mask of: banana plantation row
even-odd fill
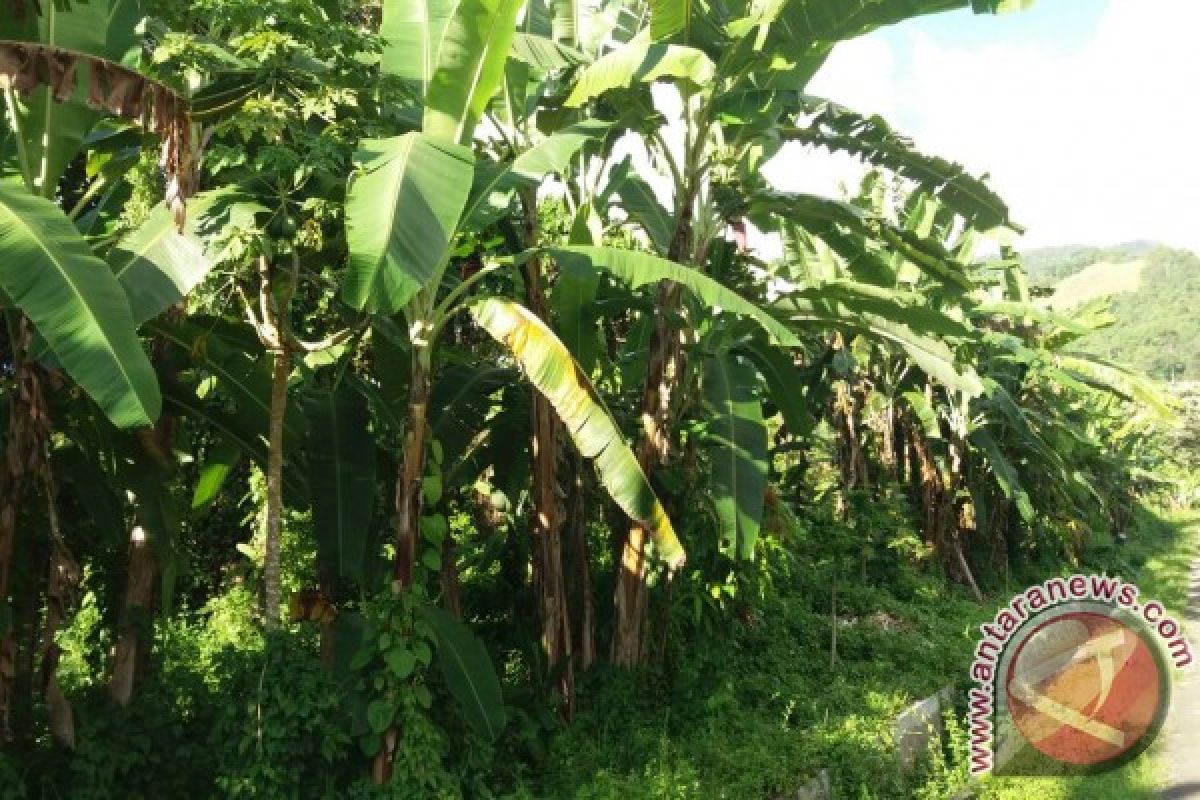
[[[827,544],[851,563],[866,545],[865,514],[890,487],[908,497],[922,546],[890,555],[942,573],[975,593],[1014,560],[1078,553],[1089,530],[1123,529],[1155,455],[1147,411],[1167,412],[1153,387],[1114,365],[1072,354],[1072,342],[1108,321],[1101,305],[1064,317],[1037,304],[1009,238],[1019,230],[1000,197],[956,164],[923,153],[886,123],[805,91],[838,42],[917,15],[971,6],[978,14],[1006,10],[1004,0],[603,0],[203,0],[196,3],[14,0],[0,22],[0,79],[6,102],[0,166],[0,404],[0,748],[37,765],[77,747],[77,703],[101,686],[111,709],[136,706],[143,677],[160,669],[161,630],[234,584],[257,597],[254,623],[317,661],[336,682],[362,776],[403,796],[440,796],[437,734],[451,702],[471,742],[495,742],[507,722],[501,684],[526,686],[570,721],[581,675],[601,661],[628,668],[660,665],[681,612],[736,626],[767,541],[786,542],[799,517],[828,502],[838,525],[863,535]],[[787,145],[812,158],[846,153],[870,167],[858,193],[840,198],[781,192],[765,182],[760,167]],[[61,674],[64,638],[86,608],[99,617],[91,682]],[[527,620],[536,633],[521,674],[472,632]],[[746,243],[751,228],[783,243],[781,257],[766,259]]]

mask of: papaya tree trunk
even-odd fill
[[[281,282],[276,281],[276,270],[265,257],[260,257],[260,308],[261,316],[260,335],[272,357],[272,381],[269,412],[267,470],[266,475],[267,489],[265,518],[262,611],[264,626],[271,631],[280,626],[282,596],[280,568],[283,510],[284,425],[288,406],[288,381],[291,370],[290,337],[290,302],[298,269],[298,256],[293,250],[291,274]]]

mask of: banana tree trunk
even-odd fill
[[[428,345],[413,344],[407,425],[401,459],[398,469],[395,488],[396,523],[394,536],[395,554],[393,564],[392,591],[399,595],[412,586],[423,505],[422,487],[426,465],[428,428],[428,406],[431,387],[431,353]],[[391,780],[395,755],[400,739],[400,730],[393,726],[384,732],[382,745],[372,764],[372,779],[378,785],[386,784]]]
[[[547,662],[547,672],[552,678],[555,693],[559,699],[564,717],[569,720],[574,715],[575,687],[571,650],[570,625],[563,570],[561,534],[563,526],[562,492],[558,480],[558,466],[560,446],[557,417],[550,403],[539,393],[534,393],[532,406],[533,502],[531,531],[533,535],[533,573],[542,643]],[[541,321],[550,322],[542,274],[543,266],[540,258],[532,258],[525,264],[526,305]],[[527,247],[536,247],[539,237],[536,197],[526,190],[522,196],[525,215],[523,231]]]
[[[913,482],[917,492],[917,500],[922,516],[922,531],[926,544],[932,548],[939,559],[944,558],[944,543],[945,519],[944,504],[945,488],[940,469],[930,449],[928,441],[918,423],[910,415],[907,419],[908,436],[913,464]]]
[[[153,599],[156,568],[155,560],[144,529],[136,525],[131,532],[128,550],[128,573],[120,629],[114,651],[114,665],[108,688],[111,699],[120,706],[127,706],[132,696],[135,680],[145,649],[140,634],[141,623],[149,612]]]
[[[16,388],[10,398],[8,434],[0,476],[0,607],[7,609],[6,620],[0,630],[0,744],[11,741],[15,734],[26,735],[29,731],[15,729],[28,703],[18,688],[22,662],[18,634],[21,620],[35,613],[36,601],[23,603],[14,594],[11,580],[16,550],[17,519],[25,498],[29,472],[38,458],[38,438],[41,388],[34,368],[24,360],[31,332],[27,320],[14,314],[8,317],[12,363],[14,367]],[[27,670],[25,683],[29,684]]]
[[[595,661],[595,620],[590,572],[586,509],[587,501],[585,478],[581,462],[576,458],[572,463],[572,478],[566,502],[567,516],[565,524],[566,532],[564,540],[567,551],[567,569],[570,575],[569,615],[575,626],[572,648],[576,667],[582,672],[588,670]]]
[[[674,394],[682,364],[682,350],[678,333],[670,321],[679,305],[682,287],[674,283],[665,283],[660,287],[655,307],[655,333],[651,343],[647,375],[641,402],[642,433],[636,452],[639,465],[649,479],[656,465],[667,461],[670,441],[668,427]],[[643,662],[643,632],[647,606],[646,559],[647,530],[636,524],[629,527],[620,545],[614,602],[615,623],[610,656],[612,664],[631,668]]]
[[[56,673],[61,651],[55,640],[58,631],[65,621],[80,580],[80,569],[65,546],[58,531],[57,514],[54,508],[54,494],[48,489],[47,498],[51,523],[52,547],[46,595],[46,615],[41,644],[39,682],[46,709],[49,730],[57,742],[68,749],[74,749],[76,741],[72,707],[59,686]]]
[[[642,432],[636,451],[639,465],[648,479],[652,478],[654,467],[667,461],[670,451],[669,427],[676,393],[684,367],[684,352],[680,333],[672,322],[681,304],[682,288],[674,282],[664,281],[659,288],[654,310],[655,323],[641,405]],[[644,663],[643,644],[647,607],[646,556],[647,530],[636,524],[629,527],[620,543],[614,600],[614,629],[609,658],[616,666],[631,667]],[[680,205],[680,214],[667,255],[671,261],[692,262],[692,191],[689,187]]]

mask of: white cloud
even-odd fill
[[[842,45],[814,82],[813,89],[861,111],[881,113],[914,138],[923,150],[964,162],[973,172],[990,172],[994,187],[1008,200],[1015,219],[1027,226],[1026,245],[1073,243],[1103,244],[1144,237],[1200,250],[1200,150],[1196,145],[1200,119],[1200,50],[1195,45],[1195,32],[1200,29],[1200,4],[1191,0],[1112,0],[1088,41],[1070,53],[1012,40],[977,47],[936,40],[921,32],[920,22],[907,26],[912,58],[901,59],[885,38],[873,35]],[[852,166],[809,151],[790,150],[777,157],[764,171],[782,189],[829,192],[855,173]]]
[[[1101,244],[1136,238],[1158,239],[1200,250],[1200,158],[1197,154],[1194,131],[1200,120],[1200,54],[1193,37],[1200,24],[1200,4],[1184,0],[1113,0],[1091,40],[1078,53],[1062,55],[1020,45],[990,46],[975,50],[948,48],[916,33],[911,76],[907,76],[919,122],[914,134],[927,149],[962,160],[971,168],[992,173],[995,186],[1009,202],[1015,217],[1026,224],[1028,244],[1077,242]]]

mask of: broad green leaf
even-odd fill
[[[584,246],[550,247],[546,251],[565,269],[603,269],[632,288],[668,279],[683,285],[710,308],[718,309],[748,318],[759,324],[774,341],[785,346],[797,346],[801,342],[784,323],[756,305],[702,273],[671,261],[644,253],[608,247]]]
[[[380,35],[384,42],[381,65],[384,72],[419,85],[422,98],[426,95],[438,62],[438,53],[447,26],[456,7],[454,0],[383,0]]]
[[[720,547],[729,557],[747,560],[752,558],[761,522],[767,485],[767,430],[763,419],[761,404],[754,391],[757,381],[754,369],[726,349],[708,356],[704,361],[703,388],[706,429],[704,444],[712,465],[711,481],[712,497],[720,524]]]
[[[313,390],[306,394],[303,405],[309,431],[307,453],[313,525],[320,559],[333,575],[350,579],[362,585],[366,545],[373,516],[376,491],[376,455],[374,439],[368,428],[368,411],[365,399],[356,391],[343,387],[336,390]]]
[[[940,340],[913,331],[904,321],[907,308],[896,307],[895,319],[860,310],[851,303],[832,297],[817,299],[801,297],[786,297],[775,305],[786,312],[795,323],[814,322],[832,328],[853,331],[895,343],[927,374],[949,387],[957,389],[972,397],[980,395],[983,390],[979,377],[970,365],[959,365],[950,349]]]
[[[207,213],[234,201],[235,195],[225,189],[199,194],[189,202],[187,219],[183,232],[178,231],[171,209],[164,204],[157,205],[142,224],[119,242],[108,254],[107,260],[128,298],[135,323],[139,325],[183,299],[212,269],[215,259],[207,250],[198,230],[205,229]]]
[[[758,191],[751,197],[748,210],[761,229],[774,229],[773,219],[791,222],[824,239],[846,259],[856,255],[845,248],[865,248],[868,241],[880,242],[897,252],[924,272],[949,286],[965,291],[975,288],[964,267],[935,240],[898,227],[885,219],[847,202],[809,194],[772,191]],[[859,235],[858,240],[845,237],[846,231]]]
[[[1125,399],[1138,402],[1160,419],[1166,422],[1173,421],[1176,415],[1170,396],[1153,382],[1135,372],[1096,356],[1086,355],[1058,354],[1054,359],[1062,369],[1092,387],[1115,394]]]
[[[219,320],[194,318],[189,321],[152,320],[146,324],[146,331],[172,346],[191,363],[214,377],[221,393],[233,403],[240,426],[251,437],[266,437],[269,425],[272,366],[270,353],[262,352],[248,327],[222,325]],[[284,420],[285,450],[293,454],[301,452],[306,439],[305,420],[297,404],[289,404]]]
[[[684,39],[686,40],[686,30],[690,24],[695,0],[649,0],[649,4],[651,16],[650,35],[655,40],[661,40],[681,31],[685,32]]]
[[[488,424],[494,407],[500,403],[492,397],[519,377],[512,368],[498,366],[482,367],[452,364],[440,370],[437,381],[432,389],[429,404],[429,416],[433,439],[439,442],[447,456],[447,472],[457,469],[459,460],[466,456],[476,438]]]
[[[597,326],[599,315],[595,302],[599,284],[599,275],[596,271],[562,270],[550,293],[549,303],[557,321],[556,329],[560,337],[577,360],[585,374],[591,375],[597,360],[600,344]],[[580,206],[573,224],[569,239],[570,244],[591,245],[598,244],[602,237],[602,223],[589,201]]]
[[[349,258],[342,296],[353,308],[386,314],[398,312],[416,294],[432,282],[447,259],[448,248],[471,187],[474,157],[469,149],[415,132],[390,139],[364,140],[355,158],[363,171],[353,178],[347,193],[346,215]]]
[[[630,87],[636,83],[649,83],[660,80],[684,80],[697,87],[707,86],[713,79],[715,72],[714,63],[701,51],[690,47],[650,42],[642,36],[601,57],[580,71],[573,89],[564,104],[569,107],[578,107],[610,90]]]
[[[612,122],[600,120],[584,120],[558,131],[519,154],[510,164],[497,164],[493,162],[478,162],[474,184],[462,215],[462,229],[466,231],[478,231],[499,219],[508,208],[512,192],[522,186],[536,188],[547,176],[566,171],[579,151],[588,144],[602,139],[612,128]]]
[[[162,410],[157,378],[141,346],[125,294],[107,265],[95,257],[69,220],[52,201],[31,195],[10,185],[0,184],[0,290],[29,317],[66,371],[90,395],[118,427],[149,426]]]
[[[200,398],[194,391],[178,385],[168,384],[164,387],[164,405],[176,415],[190,418],[214,431],[217,436],[233,443],[262,469],[266,469],[267,457],[265,433],[250,425],[241,415],[227,412]],[[284,469],[283,477],[285,502],[292,508],[302,508],[308,501],[308,489],[301,469]],[[285,445],[285,454],[291,461],[296,455],[296,450]]]
[[[522,5],[521,0],[458,0],[454,14],[447,25],[437,56],[437,66],[427,92],[423,128],[426,134],[469,145],[475,126],[503,80],[504,68],[515,32],[516,16]]]
[[[547,398],[582,455],[595,461],[601,481],[615,501],[628,515],[650,532],[660,556],[673,568],[683,565],[685,555],[665,511],[656,497],[635,457],[589,381],[563,344],[544,323],[523,306],[503,299],[491,297],[475,301],[469,308],[476,322],[509,350],[521,365],[530,382]]]
[[[585,145],[602,139],[613,129],[613,123],[605,120],[587,119],[565,127],[540,141],[517,156],[512,165],[512,173],[532,181],[540,181],[547,175],[563,172],[569,168],[574,157]]]
[[[467,721],[476,732],[490,741],[494,741],[506,725],[506,714],[500,684],[483,643],[462,623],[441,609],[428,605],[420,605],[416,612],[432,629],[437,640],[436,656],[445,678],[447,687],[461,706]]]

